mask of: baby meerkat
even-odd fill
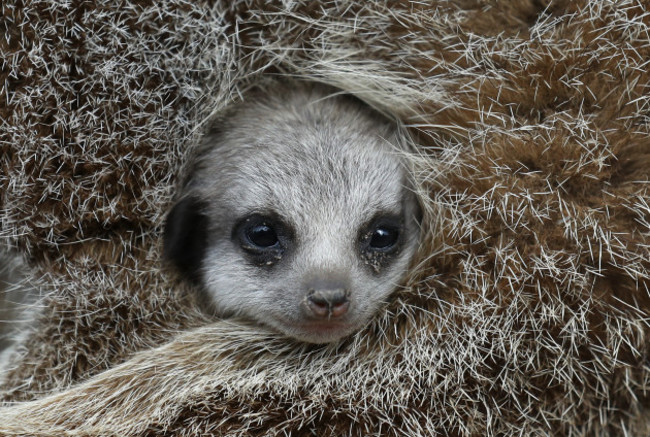
[[[243,102],[217,120],[199,148],[177,202],[167,218],[164,240],[164,256],[183,272],[197,281],[220,316],[243,316],[274,328],[295,339],[315,343],[331,342],[354,332],[365,325],[400,282],[418,243],[419,227],[417,221],[419,207],[410,187],[408,172],[398,148],[397,129],[393,123],[360,101],[324,86],[289,82],[255,90],[247,95]]]

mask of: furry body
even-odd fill
[[[335,94],[335,90],[323,86],[272,82],[244,97],[244,102],[217,120],[199,150],[178,203],[169,215],[166,233],[166,255],[186,272],[196,276],[220,315],[240,315],[260,321],[300,340],[312,342],[333,341],[362,327],[400,282],[417,243],[418,229],[416,221],[417,207],[393,124],[354,98]],[[255,244],[256,237],[263,245]]]
[[[13,326],[13,322],[18,316],[18,303],[21,299],[17,299],[16,292],[16,284],[19,280],[19,273],[16,271],[19,266],[16,257],[5,251],[0,250],[0,355],[4,349],[9,347],[12,342],[10,338],[10,333]],[[2,360],[0,360],[0,370],[2,367]]]
[[[22,340],[27,337],[38,315],[37,292],[34,288],[28,285],[29,271],[16,253],[0,249],[0,384],[3,373],[8,370],[9,365],[14,357],[16,346],[21,344]]]
[[[389,2],[374,0],[344,2],[170,1],[160,2],[30,2],[5,0],[1,9],[8,30],[0,40],[5,65],[0,88],[0,232],[30,257],[38,276],[51,290],[38,326],[23,344],[24,356],[2,387],[4,400],[34,400],[0,410],[0,435],[231,436],[575,436],[650,436],[650,326],[650,220],[649,197],[650,155],[648,7],[638,0]],[[194,308],[188,288],[160,266],[163,224],[183,163],[188,161],[188,138],[215,108],[224,108],[253,81],[278,72],[336,86],[393,115],[410,129],[420,156],[413,171],[423,204],[421,248],[402,288],[366,327],[343,342],[315,346],[288,342],[283,336],[234,319],[209,322]]]

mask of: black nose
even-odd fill
[[[307,298],[307,304],[309,309],[314,316],[321,318],[337,318],[342,316],[347,312],[349,307],[348,292],[343,288],[336,288],[332,289],[312,289],[308,291]]]

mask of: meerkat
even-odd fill
[[[176,202],[167,217],[164,235],[164,257],[198,285],[207,297],[212,310],[222,317],[241,316],[261,323],[297,340],[313,343],[328,343],[349,335],[363,327],[398,286],[417,247],[419,231],[418,220],[419,208],[399,145],[397,126],[358,99],[322,85],[288,82],[256,89],[246,94],[243,102],[216,119],[199,147]]]

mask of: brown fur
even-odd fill
[[[36,273],[54,289],[35,334],[23,343],[24,356],[4,384],[6,401],[33,400],[0,409],[0,435],[432,435],[648,435],[649,394],[650,232],[648,181],[650,162],[648,4],[635,1],[459,1],[427,5],[406,2],[302,3],[253,1],[211,5],[200,2],[144,2],[113,7],[87,2],[79,5],[26,8],[12,0],[1,7],[8,38],[0,38],[5,65],[0,72],[0,194],[2,234],[35,260]],[[161,226],[175,180],[204,121],[261,76],[283,74],[337,86],[408,125],[419,154],[412,157],[424,210],[424,243],[405,287],[365,330],[341,344],[306,347],[238,321],[208,321],[196,309],[189,292],[159,264]]]

